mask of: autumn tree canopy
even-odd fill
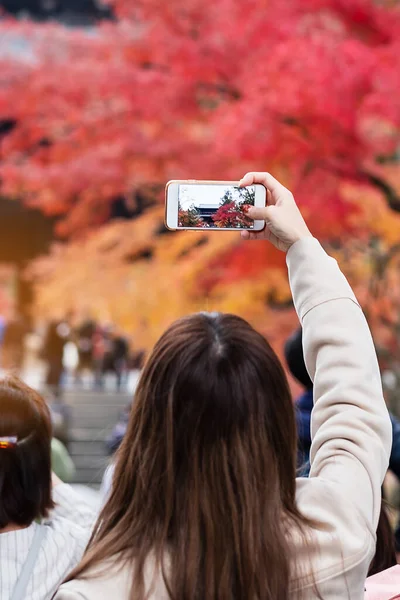
[[[153,185],[148,204],[163,200],[157,190],[170,178],[239,179],[247,169],[270,170],[292,189],[315,235],[343,245],[352,238],[368,245],[374,235],[386,242],[387,231],[399,226],[395,212],[400,210],[399,182],[400,68],[400,11],[397,3],[360,0],[222,0],[215,2],[200,0],[114,0],[115,20],[90,30],[70,30],[61,26],[1,21],[0,82],[0,120],[7,125],[1,144],[1,192],[61,217],[59,232],[73,238],[106,222],[113,199],[120,195],[134,200],[135,192]],[[158,251],[166,244],[172,253],[187,244],[185,257],[192,256],[179,282],[182,299],[162,314],[157,329],[168,319],[194,308],[211,295],[216,307],[239,309],[237,302],[224,300],[244,294],[240,312],[259,324],[273,305],[284,303],[289,291],[279,277],[285,261],[266,245],[257,242],[257,249],[228,234],[162,235],[162,216],[154,206],[149,214],[156,220],[143,244],[151,247],[151,258],[121,259],[116,268],[124,281],[143,272],[156,272],[164,258]],[[73,283],[71,256],[80,243],[93,244],[85,251],[95,253],[97,232],[90,241],[77,241],[67,249],[54,250],[59,265],[69,263],[71,287]],[[53,301],[60,286],[57,271],[46,271],[46,292],[54,280]],[[162,271],[172,287],[177,284],[177,270],[172,263]],[[141,219],[129,225],[133,244],[141,239]],[[365,205],[386,213],[371,223]],[[136,308],[143,323],[148,317],[150,307]],[[155,295],[161,284],[149,274]],[[134,284],[128,296],[133,303],[137,297]]]
[[[398,102],[400,75],[398,67],[400,15],[397,5],[387,9],[372,0],[244,0],[222,0],[216,3],[193,0],[162,2],[158,0],[118,0],[114,6],[121,20],[99,25],[96,30],[74,31],[61,26],[1,21],[0,33],[5,49],[1,55],[0,117],[16,124],[2,142],[1,187],[6,195],[19,196],[48,212],[65,215],[63,230],[70,233],[105,220],[110,200],[117,195],[128,194],[145,183],[163,182],[170,177],[195,177],[238,178],[246,168],[268,168],[283,175],[312,216],[323,207],[324,219],[315,219],[322,233],[332,233],[332,221],[343,227],[349,208],[340,191],[340,181],[349,180],[380,188],[393,208],[400,209],[400,201],[381,174],[382,165],[397,159],[400,106]]]

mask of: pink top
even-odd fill
[[[368,578],[366,584],[365,600],[389,600],[400,599],[400,564]]]

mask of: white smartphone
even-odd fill
[[[168,229],[175,230],[202,230],[206,229],[219,230],[241,230],[262,231],[266,223],[262,220],[252,220],[246,214],[250,205],[264,207],[266,203],[266,188],[260,184],[256,184],[242,188],[239,187],[238,182],[224,181],[173,180],[167,183],[166,190],[165,222]]]

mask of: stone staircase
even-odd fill
[[[64,401],[70,411],[69,422],[69,451],[76,467],[75,483],[98,487],[101,482],[104,472],[109,460],[105,445],[105,441],[116,423],[122,410],[132,399],[132,394],[105,392],[79,391],[67,391],[64,396]]]

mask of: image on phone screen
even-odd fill
[[[246,215],[249,207],[255,204],[255,186],[249,186],[245,188],[229,185],[180,184],[178,192],[178,228],[229,228],[250,229],[254,228],[254,221]]]

